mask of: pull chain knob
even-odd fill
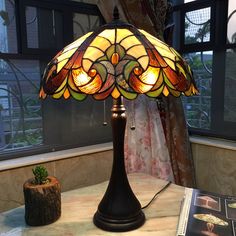
[[[103,126],[107,126],[106,115],[106,102],[104,99],[103,104]]]

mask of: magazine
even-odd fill
[[[236,197],[220,195],[207,192],[195,189],[186,188],[185,193],[185,197],[182,204],[180,216],[176,236],[236,236]]]

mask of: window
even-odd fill
[[[173,18],[176,25],[174,33],[174,45],[184,56],[189,63],[193,71],[196,82],[201,94],[198,96],[183,98],[183,102],[188,125],[191,132],[195,134],[203,134],[232,139],[236,139],[236,95],[235,91],[236,85],[236,31],[236,4],[235,0],[224,1],[218,0],[197,0],[193,1],[176,0],[175,2]]]
[[[97,6],[80,2],[48,0],[43,1],[39,0],[0,0],[0,96],[0,159],[22,156],[27,154],[31,154],[94,144],[111,141],[111,130],[109,126],[103,127],[104,111],[104,106],[103,102],[98,102],[89,98],[85,101],[80,103],[73,100],[63,101],[64,100],[55,101],[49,98],[43,101],[38,100],[38,95],[40,80],[45,66],[58,51],[71,42],[85,33],[93,30],[101,24],[103,20]],[[111,101],[107,101],[105,108],[108,112],[111,105]]]

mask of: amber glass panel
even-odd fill
[[[117,29],[117,35],[116,42],[118,43],[124,38],[128,36],[134,34],[132,32],[126,29]]]
[[[149,60],[148,56],[144,56],[140,58],[139,57],[138,61],[141,65],[144,71],[145,69],[146,71],[147,65],[148,67]]]
[[[99,35],[99,36],[109,39],[109,40],[113,45],[115,42],[115,30],[113,29],[109,29],[102,31]]]
[[[130,36],[126,38],[121,41],[120,44],[126,49],[130,48],[131,46],[141,44],[141,42],[135,37],[137,36]]]
[[[57,69],[57,74],[68,61],[75,51],[77,49],[75,48],[73,49],[72,49],[64,53],[63,53],[57,58],[58,62]]]
[[[90,32],[88,33],[74,41],[74,42],[70,44],[64,48],[64,52],[65,52],[74,48],[78,48],[84,41],[88,36],[92,34],[92,32]]]
[[[146,55],[146,51],[143,45],[137,45],[139,46],[135,46],[131,48],[127,51],[127,54],[132,56],[136,58],[138,58],[144,55]]]
[[[88,47],[83,57],[85,58],[92,59],[90,60],[94,61],[100,57],[104,54],[103,51],[100,50],[100,49],[92,47]]]
[[[90,46],[94,46],[99,48],[104,51],[108,48],[111,44],[109,41],[104,38],[97,36],[92,42],[90,45]]]

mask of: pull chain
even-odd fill
[[[104,99],[103,104],[103,126],[107,126],[106,113],[106,102]]]
[[[131,125],[130,129],[133,130],[135,130],[135,121],[134,106],[134,101],[132,101],[131,104]]]

